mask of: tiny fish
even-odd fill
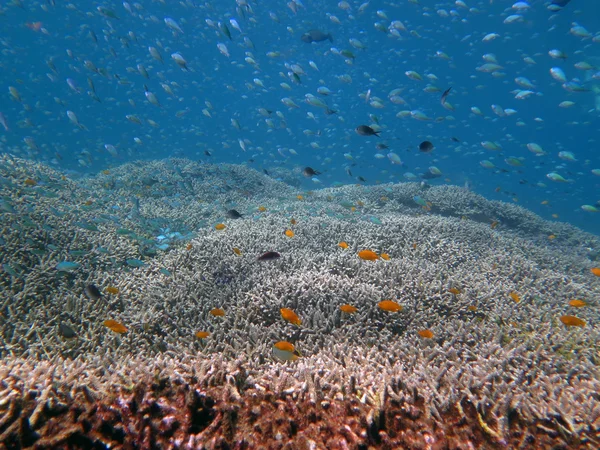
[[[573,299],[568,302],[569,306],[575,307],[578,308],[582,307],[587,306],[588,303],[582,300],[578,299]]]
[[[574,316],[566,315],[559,317],[559,320],[566,326],[584,327],[587,323],[583,320]]]
[[[124,325],[117,321],[110,319],[103,321],[103,325],[105,326],[114,332],[119,334],[123,334],[127,332],[128,330]]]
[[[225,316],[225,312],[224,309],[220,308],[214,308],[209,311],[209,312],[212,316],[217,317],[223,317]]]
[[[210,336],[210,332],[204,331],[199,331],[195,333],[195,336],[200,339],[204,339]]]
[[[291,238],[295,236],[295,234],[291,229],[287,229],[284,233],[287,237]]]
[[[220,224],[215,225],[215,229],[220,231],[225,229],[226,227],[226,225],[222,223],[218,223]]]
[[[428,153],[432,151],[434,149],[434,145],[429,141],[426,140],[426,141],[421,142],[419,145],[419,151],[424,153]]]
[[[305,167],[303,170],[303,175],[308,178],[310,178],[314,176],[319,175],[322,173],[310,167]]]
[[[355,128],[356,133],[362,136],[379,136],[379,131],[374,130],[374,129],[369,126],[365,125],[360,125]]]
[[[260,261],[270,261],[275,260],[281,257],[281,255],[277,252],[273,251],[269,251],[256,258]]]
[[[378,306],[381,310],[389,312],[397,312],[402,311],[403,307],[396,302],[391,300],[384,300],[380,302],[379,301]]]
[[[358,309],[354,306],[347,304],[345,304],[340,306],[340,310],[345,313],[350,314],[356,313]]]
[[[276,357],[285,361],[294,361],[301,356],[299,352],[295,349],[294,345],[286,341],[278,341],[273,346],[273,353]]]
[[[521,299],[517,292],[512,291],[514,292],[510,292],[509,296],[517,303],[518,303],[522,300]]]
[[[58,331],[61,336],[68,339],[73,338],[77,336],[76,332],[70,327],[67,325],[61,322],[59,325]]]
[[[364,259],[362,260],[374,261],[378,259],[379,259],[379,257],[374,251],[367,249],[363,250],[358,253],[359,258]]]
[[[430,330],[428,329],[424,329],[426,330],[420,330],[417,332],[420,337],[425,338],[430,339],[434,337],[434,333]]]
[[[280,311],[281,317],[285,320],[295,325],[301,325],[301,320],[294,311],[288,308],[281,308]]]
[[[348,244],[345,242],[343,241],[339,243],[338,242],[337,246],[343,249],[347,249],[348,248]]]
[[[239,219],[243,217],[243,215],[236,210],[234,209],[229,209],[226,214],[228,218],[233,219]]]
[[[102,298],[102,295],[100,291],[94,284],[90,284],[85,287],[84,291],[87,296],[92,300],[98,300]]]

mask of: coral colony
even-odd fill
[[[600,279],[598,238],[565,224],[548,222],[516,205],[489,201],[459,186],[426,187],[416,183],[340,187],[304,192],[284,182],[301,174],[283,171],[272,178],[240,165],[204,165],[181,159],[131,164],[105,171],[92,178],[73,179],[43,165],[4,156],[0,161],[1,260],[0,285],[0,449],[204,448],[209,449],[480,449],[600,449],[599,313]],[[233,209],[242,216],[234,220],[226,213]]]

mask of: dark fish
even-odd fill
[[[461,142],[460,139],[459,139],[455,137],[451,137],[451,140],[454,142],[459,143]]]
[[[374,130],[374,129],[366,125],[360,125],[355,128],[356,133],[362,136],[379,136],[379,132]]]
[[[58,329],[58,331],[61,336],[65,338],[72,338],[77,336],[76,332],[70,327],[69,326],[64,324],[65,323],[60,323]]]
[[[209,157],[213,155],[208,151],[206,149],[204,152],[204,155],[209,156]]]
[[[441,174],[435,174],[429,171],[421,174],[420,173],[420,177],[423,179],[433,179],[441,177]]]
[[[228,210],[226,214],[228,218],[233,219],[239,219],[243,217],[243,215],[236,210],[234,209],[230,209],[232,210]]]
[[[376,147],[378,150],[382,150],[389,149],[389,146],[385,144],[381,143],[378,143],[376,146]]]
[[[329,115],[335,114],[338,112],[335,110],[333,110],[328,107],[327,107],[325,111],[326,114]]]
[[[326,34],[319,30],[314,29],[305,33],[301,36],[301,40],[306,43],[321,42],[327,40],[333,42],[332,34],[328,33]]]
[[[278,259],[281,255],[277,252],[273,251],[269,251],[261,255],[257,258],[260,261],[270,261]]]
[[[263,169],[264,174],[268,176],[270,175],[268,171],[265,169]]]
[[[441,97],[440,101],[442,105],[445,105],[446,101],[447,98],[452,88],[453,87],[451,87],[444,91]]]
[[[358,176],[357,179],[362,182],[366,182],[366,178],[365,180],[362,176]]]
[[[102,295],[100,291],[94,284],[90,284],[85,287],[84,291],[87,296],[92,300],[98,300],[102,298]]]
[[[308,178],[321,174],[321,172],[315,170],[310,167],[305,167],[303,170],[303,175]]]
[[[424,153],[428,153],[432,151],[434,149],[434,145],[429,141],[424,141],[419,144],[419,150]]]
[[[562,8],[563,7],[567,5],[571,0],[552,0],[551,4]]]

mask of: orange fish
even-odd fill
[[[584,327],[587,323],[583,320],[574,316],[566,315],[559,317],[559,320],[566,326]]]
[[[514,292],[510,292],[509,295],[516,303],[519,303],[521,300],[520,296],[515,292],[513,291]]]
[[[236,247],[235,248],[234,246],[233,251],[236,255],[241,256],[242,253],[240,249]]]
[[[493,221],[491,224],[491,229],[495,229],[499,223],[498,221]]]
[[[469,311],[474,312],[477,310],[477,307],[473,305],[469,305],[467,308]]]
[[[378,306],[381,310],[389,312],[397,312],[402,311],[403,307],[396,302],[391,300],[384,300],[380,302],[379,301]]]
[[[587,302],[584,301],[579,299],[573,299],[568,302],[569,306],[570,306],[578,308],[582,307],[587,306]]]
[[[417,248],[417,243],[413,243],[412,246],[413,250],[416,250]]]
[[[104,171],[103,169],[101,173],[105,175],[109,175],[110,174],[110,170],[106,169]]]
[[[454,287],[449,289],[449,292],[455,295],[458,295],[462,292],[457,288]]]
[[[367,249],[363,250],[358,253],[359,258],[364,259],[362,260],[374,261],[378,259],[379,259],[379,257],[374,251]]]
[[[549,240],[553,240],[556,239],[557,236],[553,234],[549,235],[548,238]]]
[[[356,208],[357,207],[353,206],[350,208],[351,212],[356,212]]]
[[[115,295],[119,293],[120,292],[118,288],[111,286],[109,286],[105,288],[105,292]]]
[[[595,275],[600,277],[600,268],[596,267],[590,269],[591,273]]]
[[[293,217],[290,221],[290,224],[293,225],[297,224],[297,222]]]
[[[38,31],[42,28],[42,22],[38,22],[40,21],[36,22],[27,22],[25,25],[30,29],[37,32]]]
[[[287,237],[291,238],[295,236],[295,234],[291,229],[287,229],[284,233]]]
[[[297,195],[297,199],[300,200],[304,200],[304,197],[301,195]]]
[[[224,230],[226,227],[226,225],[222,223],[218,223],[220,224],[215,225],[215,229],[221,231],[219,230]]]
[[[294,311],[288,308],[281,308],[280,311],[281,317],[285,320],[293,324],[297,325],[301,325],[301,320]]]
[[[225,316],[225,312],[224,309],[220,308],[214,308],[209,311],[209,312],[212,316],[217,317],[221,317]]]
[[[193,246],[191,243],[188,243],[186,247],[187,252],[188,251],[192,250]]]
[[[420,330],[417,332],[419,336],[423,337],[424,338],[428,338],[430,339],[434,337],[434,333],[430,330],[428,329],[424,329],[426,330]]]
[[[391,259],[389,255],[387,253],[384,253],[380,254],[380,257],[384,260],[389,261]]]
[[[110,319],[103,321],[103,325],[105,326],[114,332],[119,334],[123,334],[127,332],[128,330],[124,325],[117,321]]]
[[[37,183],[34,179],[28,178],[26,180],[25,178],[24,184],[28,186],[36,186],[37,184]]]
[[[258,209],[258,211],[263,212],[265,212],[266,211],[266,207],[262,206],[259,206]]]
[[[340,306],[340,310],[345,313],[350,314],[356,313],[358,309],[354,306],[347,304],[345,304]]]
[[[210,337],[210,332],[204,331],[199,331],[195,333],[195,336],[200,339],[203,339],[208,337],[209,335]]]
[[[339,247],[343,249],[347,249],[348,248],[348,244],[344,241],[341,242],[337,244],[338,246]]]
[[[84,202],[84,205],[86,206],[90,206],[94,203],[93,202],[92,200],[88,200]]]
[[[295,349],[294,345],[286,341],[278,341],[273,346],[273,354],[280,359],[287,361],[294,361],[302,355]]]

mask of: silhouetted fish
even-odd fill
[[[379,132],[374,130],[374,129],[369,126],[365,125],[360,125],[355,128],[356,133],[362,136],[371,136],[376,135],[374,136],[379,136]]]
[[[234,209],[230,209],[232,210],[228,210],[226,214],[228,218],[234,219],[238,219],[243,217],[243,215],[236,210]]]
[[[329,33],[326,34],[319,30],[314,29],[305,33],[301,36],[301,40],[306,43],[321,42],[327,40],[333,43],[332,35]]]
[[[84,290],[86,295],[92,300],[99,300],[102,296],[101,292],[99,290],[94,284],[91,284],[86,286]]]
[[[308,178],[311,177],[321,174],[321,172],[315,170],[310,167],[305,167],[303,170],[303,175]]]
[[[261,255],[257,258],[260,261],[269,261],[274,260],[280,258],[281,255],[277,252],[273,251],[269,251]]]

